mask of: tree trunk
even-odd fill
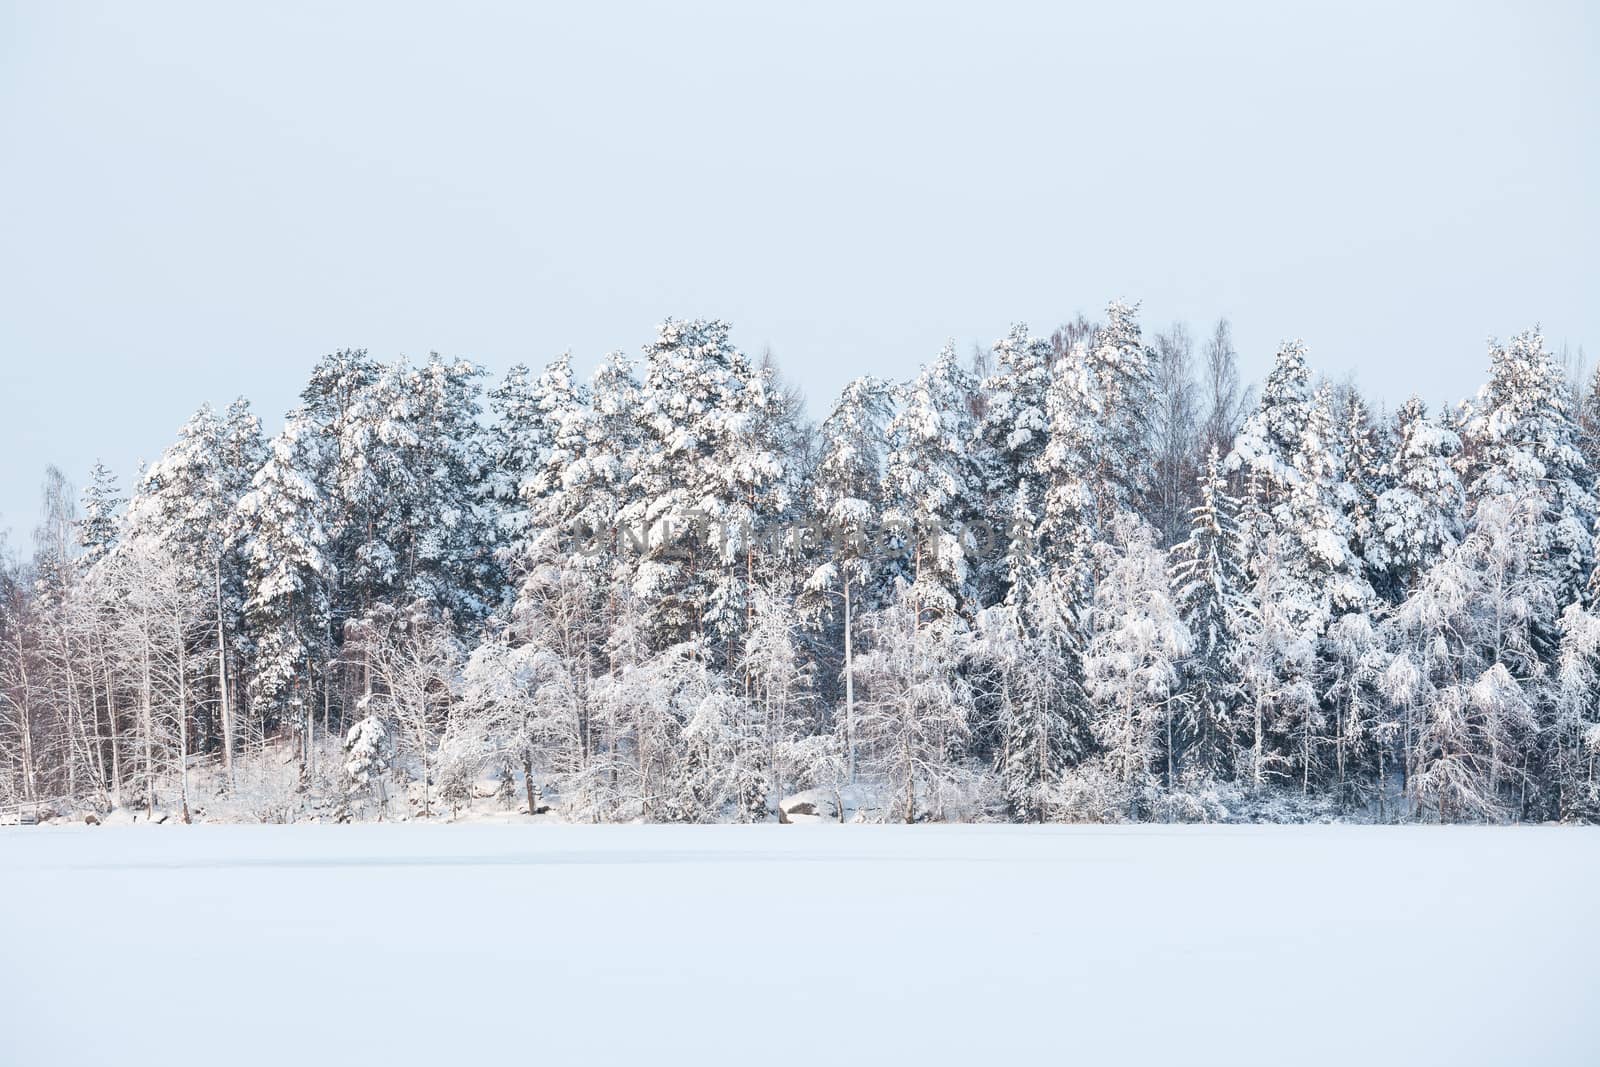
[[[847,576],[843,582],[844,596],[844,635],[846,714],[847,779],[853,785],[856,778],[856,738],[854,704],[852,624],[852,605],[849,580]]]
[[[537,814],[537,809],[533,782],[532,761],[530,756],[525,755],[522,761],[525,779],[525,790],[528,807],[528,813],[531,817]],[[567,802],[563,800],[563,807],[566,808]]]
[[[181,818],[186,825],[192,822],[189,804],[188,744],[188,713],[185,643],[180,625],[175,627],[175,634],[178,674],[178,707],[177,711],[179,744],[181,803]]]
[[[214,592],[217,621],[216,631],[218,664],[218,687],[223,747],[223,766],[230,790],[234,787],[234,740],[235,730],[232,704],[230,697],[227,664],[225,623],[224,619],[220,568],[221,560],[220,555],[214,563]]]

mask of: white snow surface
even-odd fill
[[[1594,1064],[1600,1040],[1599,830],[1556,828],[837,826],[611,827],[402,825],[35,828],[0,831],[0,1063],[25,1065],[473,1063],[1007,1064],[1025,1061],[1090,1064]]]

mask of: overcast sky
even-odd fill
[[[662,317],[721,316],[748,352],[770,346],[818,409],[856,373],[907,376],[951,337],[965,350],[1021,319],[1039,330],[1119,296],[1144,302],[1146,328],[1230,317],[1248,375],[1259,377],[1281,338],[1303,336],[1319,371],[1356,378],[1390,406],[1415,390],[1436,401],[1468,394],[1483,377],[1485,340],[1542,321],[1553,346],[1599,348],[1600,15],[1585,3],[935,4],[526,5],[0,3],[0,525],[25,542],[44,464],[56,462],[78,483],[98,456],[129,481],[199,403],[249,395],[274,429],[318,355],[343,346],[383,355],[463,354],[498,370],[571,350],[585,372],[608,349],[638,350]]]

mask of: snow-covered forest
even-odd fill
[[[1245,387],[1225,321],[1206,337],[1142,329],[1135,306],[1115,304],[1042,336],[1019,325],[985,352],[937,352],[909,382],[860,377],[813,414],[773,362],[741,354],[722,321],[667,321],[637,360],[615,352],[582,382],[567,357],[490,382],[474,363],[436,357],[418,365],[341,350],[318,362],[280,432],[269,439],[247,401],[197,411],[158,460],[138,472],[84,471],[82,494],[52,468],[31,559],[8,559],[0,576],[0,806],[45,812],[274,821],[450,818],[477,806],[578,821],[765,821],[798,794],[818,817],[889,821],[1576,821],[1600,820],[1600,584],[1595,567],[1600,381],[1577,382],[1535,329],[1489,347],[1486,386],[1445,409],[1414,399],[1387,413],[1348,383],[1319,381],[1300,342],[1283,344],[1264,384]]]

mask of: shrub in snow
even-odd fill
[[[388,730],[379,718],[369,714],[360,719],[348,732],[344,745],[344,795],[348,803],[369,795],[375,796],[381,808],[384,800],[382,782],[392,762],[392,743]]]

